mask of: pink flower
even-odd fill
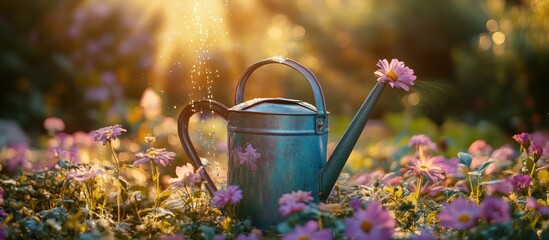
[[[457,198],[451,204],[445,203],[444,205],[444,209],[438,213],[438,217],[440,221],[440,225],[443,227],[457,229],[467,229],[475,225],[476,222],[480,215],[480,210],[478,206],[471,202],[469,202],[462,198]]]
[[[420,135],[415,135],[410,138],[408,144],[409,147],[418,147],[422,146],[425,150],[429,149],[430,150],[435,150],[436,148],[436,144],[433,142],[431,140],[428,136],[422,134]]]
[[[229,204],[235,204],[237,203],[243,198],[242,193],[238,186],[231,185],[226,188],[228,189],[216,191],[214,194],[214,196],[212,204],[217,207],[219,208],[224,207]]]
[[[45,119],[45,120],[43,124],[45,129],[51,132],[55,132],[62,131],[65,129],[65,124],[63,120],[59,118],[53,117],[52,117]]]
[[[305,203],[296,201],[297,200],[291,200],[293,201],[289,201],[284,204],[280,205],[278,211],[283,217],[286,217],[290,215],[291,214],[301,212],[310,208]]]
[[[281,240],[302,240],[306,239],[323,240],[331,240],[332,238],[332,233],[328,230],[318,230],[318,225],[316,221],[312,220],[310,220],[303,226],[297,226],[294,230],[294,231],[283,235]]]
[[[297,191],[293,191],[290,193],[283,194],[281,198],[279,200],[279,204],[285,204],[288,202],[292,202],[294,201],[299,202],[303,202],[305,203],[313,200],[314,198],[311,196],[311,192],[299,190]]]
[[[93,140],[89,134],[81,131],[78,131],[73,134],[74,143],[77,145],[84,147],[91,147],[93,144]]]
[[[261,157],[261,153],[257,152],[256,149],[255,150],[249,142],[246,147],[243,151],[238,151],[236,152],[236,156],[240,164],[246,166],[252,170],[252,171],[256,171],[257,170],[257,166],[256,161]]]
[[[438,194],[444,190],[444,187],[439,185],[436,185],[429,181],[428,182],[421,186],[420,193],[420,195],[427,195],[427,194],[432,197],[436,196]],[[408,186],[408,190],[411,192],[415,192],[416,190],[416,184],[409,184]]]
[[[118,124],[114,124],[116,125],[106,127],[90,132],[90,135],[96,143],[100,143],[99,142],[103,143],[103,145],[105,145],[112,140],[116,140],[117,137],[128,130],[122,128],[122,126]]]
[[[503,168],[512,165],[512,160],[515,154],[513,149],[508,145],[505,145],[493,151],[490,158],[490,159],[494,161],[488,166],[485,172],[488,176],[499,171]]]
[[[490,196],[498,194],[506,196],[508,196],[513,188],[513,186],[509,180],[505,179],[501,180],[497,180],[489,182],[486,183],[486,194]]]
[[[99,166],[95,165],[91,166],[93,167],[87,168],[85,167],[79,168],[73,171],[70,171],[67,175],[67,179],[70,180],[75,180],[81,182],[91,179],[93,180],[97,175],[102,174],[105,172]]]
[[[354,239],[391,239],[393,234],[396,222],[387,211],[384,210],[378,202],[373,201],[367,204],[366,209],[359,209],[354,213],[352,217],[345,220],[347,227],[344,234],[347,238]]]
[[[409,91],[409,86],[414,85],[414,81],[417,80],[413,70],[405,66],[404,62],[402,62],[397,59],[392,59],[390,64],[387,59],[377,61],[379,62],[376,65],[380,68],[373,73],[378,77],[377,81],[381,83],[387,83],[393,88],[395,87],[404,89],[405,91]]]
[[[169,164],[172,159],[177,155],[173,152],[167,151],[163,148],[150,148],[145,152],[140,152],[136,154],[135,153],[135,157],[140,158],[134,162],[133,166],[138,166],[144,163],[148,163],[152,159],[157,165],[161,165],[165,167],[165,166]]]
[[[445,172],[442,165],[439,161],[435,162],[436,158],[428,158],[424,159],[410,158],[408,164],[405,168],[412,171],[414,175],[418,176],[422,175],[429,178],[434,182],[438,182],[440,180],[445,178]]]
[[[511,220],[510,211],[510,207],[508,203],[504,199],[495,197],[486,197],[482,202],[480,206],[482,216],[492,224],[503,223],[509,222]]]
[[[513,137],[513,138],[522,148],[526,150],[529,149],[530,145],[532,141],[530,134],[526,133],[522,132],[524,133],[516,134]]]
[[[176,172],[177,178],[173,178],[169,180],[169,183],[172,184],[182,187],[186,185],[194,186],[194,185],[199,183],[202,182],[202,178],[199,172],[201,169],[200,167],[195,173],[193,166],[189,163],[187,163],[187,164],[181,167],[180,166],[176,167]]]
[[[311,196],[311,192],[307,192],[299,190],[298,191],[294,191],[290,193],[283,194],[279,201],[279,208],[278,210],[281,215],[285,217],[293,213],[300,212],[309,208],[307,204],[308,202],[313,200],[313,197]]]
[[[475,157],[478,156],[489,156],[492,150],[492,147],[483,140],[476,140],[469,146],[468,151],[471,155]]]
[[[511,183],[517,191],[518,190],[522,190],[528,188],[530,185],[531,179],[529,175],[517,174],[519,175],[514,175],[511,179]]]
[[[527,202],[525,206],[526,209],[529,209],[534,210],[544,215],[549,215],[549,206],[543,206],[539,204],[536,198],[529,196],[527,198]]]

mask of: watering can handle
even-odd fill
[[[281,57],[274,57],[267,59],[263,60],[256,63],[247,68],[241,77],[238,83],[235,95],[235,106],[243,102],[243,95],[246,83],[252,72],[262,66],[273,63],[276,63],[285,65],[296,70],[304,76],[305,76],[309,83],[313,91],[318,116],[323,116],[325,119],[326,113],[326,109],[324,97],[322,89],[317,79],[311,71],[297,62],[293,60]]]
[[[192,143],[189,134],[188,130],[189,120],[191,116],[198,112],[207,111],[211,111],[212,113],[216,113],[224,119],[227,120],[228,116],[228,108],[222,104],[218,102],[213,100],[203,99],[204,100],[199,100],[188,105],[182,110],[179,116],[178,123],[178,131],[180,140],[184,150],[189,158],[195,170],[203,166],[199,156]],[[206,187],[211,196],[213,196],[213,194],[217,189],[213,181],[204,168],[203,167],[200,173],[201,177],[206,180]]]

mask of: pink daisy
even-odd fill
[[[440,221],[440,225],[443,227],[457,229],[467,229],[475,225],[476,222],[480,215],[480,210],[478,206],[471,202],[469,202],[462,198],[457,198],[451,204],[445,203],[444,205],[444,209],[438,213],[438,217]]]
[[[387,83],[393,88],[395,87],[404,89],[405,91],[409,91],[409,86],[414,85],[414,81],[417,80],[413,70],[405,66],[404,62],[402,62],[397,59],[392,59],[390,64],[387,59],[377,61],[379,62],[376,65],[380,68],[373,73],[378,77],[376,81],[383,83]]]

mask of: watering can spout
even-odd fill
[[[337,180],[345,164],[365,126],[374,107],[379,99],[386,84],[378,82],[374,87],[349,125],[344,134],[329,158],[325,166],[320,173],[319,190],[320,200],[326,200]]]

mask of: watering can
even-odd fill
[[[310,191],[316,202],[326,200],[337,180],[373,109],[381,94],[385,84],[377,83],[363,104],[327,161],[328,119],[323,91],[317,79],[311,71],[295,61],[286,58],[276,57],[257,62],[245,70],[238,83],[235,94],[235,106],[229,108],[218,102],[207,99],[195,101],[184,108],[180,114],[178,122],[179,137],[187,155],[196,170],[203,166],[189,136],[188,129],[189,118],[197,112],[213,112],[227,120],[228,136],[228,185],[237,185],[242,189],[243,198],[236,207],[236,212],[239,217],[250,218],[254,226],[265,229],[282,221],[283,217],[278,212],[278,200],[283,194],[299,190]],[[313,91],[315,106],[299,100],[283,98],[261,98],[245,101],[243,96],[247,80],[255,70],[270,64],[281,64],[295,70],[305,77]],[[217,190],[210,176],[202,169],[206,187],[211,194]]]

